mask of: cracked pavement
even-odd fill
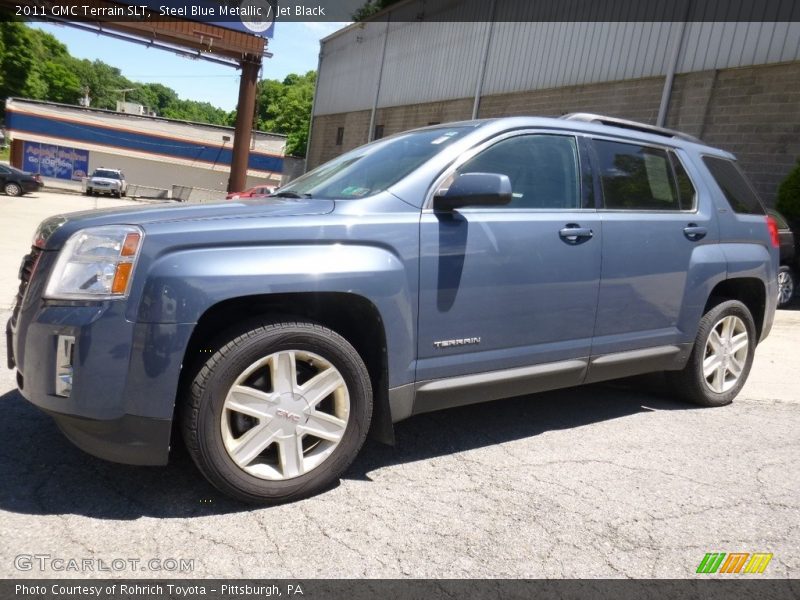
[[[418,416],[398,425],[395,449],[369,441],[338,486],[321,495],[289,505],[259,509],[232,502],[208,485],[180,447],[166,468],[120,466],[90,457],[70,445],[49,418],[27,403],[16,390],[12,370],[0,370],[0,537],[0,577],[107,577],[109,573],[16,570],[13,559],[20,554],[47,554],[59,558],[128,559],[195,559],[193,573],[124,570],[111,574],[126,577],[226,577],[281,578],[328,577],[502,578],[691,577],[706,552],[773,552],[765,577],[800,576],[800,434],[800,304],[793,310],[779,311],[772,334],[758,350],[749,382],[732,406],[704,410],[666,396],[658,376],[552,392]],[[38,220],[66,206],[75,210],[93,200],[43,193],[24,199],[2,199],[9,205],[0,225],[0,299],[8,298],[18,264]],[[0,302],[0,320],[4,325],[10,311]],[[0,359],[5,366],[5,345],[1,346]]]

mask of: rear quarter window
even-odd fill
[[[740,214],[746,214],[765,215],[765,210],[754,190],[734,161],[710,156],[704,156],[703,161],[734,212]]]

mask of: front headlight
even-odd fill
[[[135,265],[138,258],[144,233],[138,226],[103,226],[79,230],[71,236],[61,250],[46,287],[44,297],[52,299],[68,299],[93,300],[125,298],[128,294]]]

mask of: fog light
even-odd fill
[[[59,335],[57,341],[55,377],[55,394],[64,397],[69,397],[71,393],[73,378],[73,357],[75,340],[74,336]]]

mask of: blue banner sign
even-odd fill
[[[235,31],[266,38],[274,38],[274,25],[278,5],[277,0],[114,0],[119,3],[138,7],[145,6],[159,17],[173,17],[196,21]]]
[[[23,145],[23,170],[47,177],[69,180],[81,181],[88,173],[89,152],[85,150],[42,143],[25,141]]]

